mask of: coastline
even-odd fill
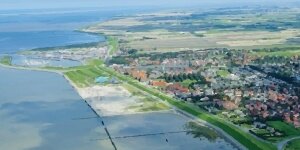
[[[226,141],[232,144],[238,148],[239,149],[247,149],[244,145],[239,142],[233,137],[231,136],[226,132],[217,126],[214,125],[206,121],[201,119],[194,115],[179,109],[165,101],[153,95],[152,96],[154,97],[165,104],[169,105],[167,106],[172,106],[173,110],[178,114],[180,114],[186,117],[191,118],[196,121],[196,122],[206,126],[210,127],[214,129],[224,137],[225,137]],[[81,98],[90,108],[93,112],[97,114],[97,113],[93,107],[90,104],[82,95],[80,90],[81,88],[77,86],[74,82],[72,82],[70,78],[63,73],[63,71],[51,70],[47,69],[35,68],[19,67],[13,66],[7,66],[0,64],[3,68],[3,66],[6,67],[13,69],[33,70],[34,71],[42,71],[56,73],[64,77],[68,82]],[[99,33],[95,33],[95,35],[103,35],[107,40],[107,35]],[[79,31],[91,34],[92,34],[92,31]],[[88,45],[92,43],[84,43],[83,46],[87,44]],[[43,48],[42,49],[46,50],[49,48]],[[64,47],[69,47],[67,46],[61,46]],[[39,50],[39,48],[35,50]],[[141,91],[143,90],[139,89],[137,90],[141,90]],[[103,41],[106,42],[108,41]],[[56,47],[51,47],[54,48]]]
[[[63,72],[55,70],[44,69],[40,68],[31,68],[19,66],[13,66],[5,65],[0,63],[0,67],[2,67],[12,69],[24,70],[35,71],[40,71],[45,72],[56,73],[60,75],[63,75]]]
[[[223,131],[220,127],[214,125],[206,121],[201,119],[194,115],[184,111],[177,108],[171,104],[165,101],[160,98],[153,95],[150,96],[152,96],[156,99],[171,107],[172,108],[171,110],[177,114],[191,119],[202,125],[212,128],[217,131],[220,135],[220,137],[224,137],[225,140],[233,145],[237,148],[242,150],[247,149],[244,145],[237,141],[234,137],[230,136],[227,132]],[[36,71],[40,71],[47,72],[56,73],[62,76],[67,81],[80,97],[96,115],[100,117],[96,110],[95,110],[82,94],[81,88],[76,85],[67,75],[65,75],[63,71],[53,70],[38,68],[33,68],[14,66],[9,66],[1,64],[0,63],[0,67],[4,67],[14,69],[18,69]],[[99,42],[89,42],[91,43],[86,43],[71,45],[62,46],[56,47],[52,47],[38,48],[30,50],[31,51],[41,51],[54,50],[57,48],[72,48],[78,46],[82,47],[89,46],[94,46],[100,44]],[[96,33],[92,31],[85,31],[85,28],[84,28],[80,30],[74,30],[75,32],[79,32],[86,33],[94,35],[100,35],[104,37],[104,41],[102,43],[108,42],[107,41],[108,35],[105,35],[105,33]],[[137,112],[133,113],[131,114],[140,114]],[[141,112],[144,113],[152,113],[150,112]],[[143,90],[139,89],[137,89],[141,91]],[[129,114],[125,114],[123,115],[127,115]],[[23,52],[25,51],[20,51]]]
[[[207,122],[207,121],[201,119],[196,116],[193,115],[178,109],[173,106],[165,101],[164,101],[159,98],[152,95],[155,99],[165,104],[171,108],[172,109],[167,110],[155,111],[142,112],[126,113],[122,115],[127,115],[142,114],[156,112],[172,112],[178,115],[189,118],[194,121],[195,121],[199,124],[207,127],[212,128],[218,132],[220,137],[223,137],[225,141],[229,142],[230,143],[235,147],[240,150],[246,150],[247,148],[237,141],[231,136],[220,128]],[[69,77],[67,76],[61,71],[52,70],[36,68],[30,68],[14,66],[9,66],[1,64],[0,63],[0,67],[2,67],[12,69],[26,70],[33,71],[39,71],[46,72],[55,73],[62,76],[71,86],[73,90],[77,91],[76,92],[80,97],[96,115],[98,116],[101,114],[98,114],[96,110],[91,105],[82,94],[81,88],[77,86],[74,82],[73,83]],[[113,115],[111,116],[115,116],[117,115]]]

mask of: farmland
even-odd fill
[[[132,16],[120,17],[85,28],[83,31],[89,32],[100,33],[118,39],[120,44],[120,48],[125,49],[136,49],[142,52],[175,51],[195,49],[214,48],[250,49],[268,47],[286,47],[291,45],[298,46],[298,41],[300,33],[299,24],[296,17],[300,12],[298,8],[288,10],[280,8],[236,8],[220,10],[213,10],[165,12],[157,13],[143,14]]]

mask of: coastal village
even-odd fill
[[[34,49],[16,54],[24,56],[25,63],[16,64],[13,60],[21,59],[17,57],[7,56],[0,58],[0,64],[8,68],[52,72],[60,74],[70,83],[91,110],[100,118],[119,117],[152,114],[156,117],[162,117],[160,121],[149,121],[142,117],[137,121],[131,121],[127,118],[119,122],[120,126],[130,130],[134,130],[134,123],[138,123],[144,129],[149,127],[138,122],[146,120],[148,124],[158,123],[165,125],[166,129],[177,126],[183,130],[174,129],[169,131],[153,126],[153,133],[138,133],[134,135],[128,134],[123,137],[137,137],[157,135],[166,135],[177,132],[185,132],[187,137],[190,131],[192,136],[212,140],[212,145],[217,146],[214,140],[224,138],[228,146],[240,149],[284,149],[284,145],[288,145],[291,140],[300,138],[300,51],[298,46],[288,44],[299,41],[299,34],[298,29],[281,29],[282,23],[278,23],[278,28],[263,28],[263,31],[253,31],[252,26],[243,26],[244,30],[239,31],[239,25],[230,32],[223,30],[223,22],[216,18],[216,30],[212,30],[204,20],[204,29],[199,29],[198,21],[203,19],[202,14],[176,13],[167,13],[162,15],[148,14],[134,17],[114,19],[83,29],[83,32],[102,34],[106,36],[104,42]],[[175,121],[177,115],[185,118],[184,124],[168,123],[162,115],[169,112],[168,121]],[[101,124],[115,149],[114,140],[121,137],[111,137],[105,120],[101,120]],[[171,136],[159,141],[167,145],[172,142]],[[53,60],[57,63],[38,63],[47,60]],[[129,25],[125,27],[118,26],[125,21]],[[241,16],[239,24],[243,25],[245,19]],[[175,19],[177,23],[168,24],[170,20]],[[161,19],[161,23],[155,24],[157,18]],[[286,41],[285,45],[280,45],[279,41]],[[27,63],[31,59],[38,64]],[[67,61],[77,62],[69,66]],[[262,24],[256,23],[255,29]],[[128,125],[123,124],[129,120]]]
[[[113,57],[109,62],[111,68],[118,72],[131,77],[150,87],[155,88],[175,98],[179,101],[183,101],[201,108],[208,112],[216,115],[225,120],[229,120],[234,124],[265,140],[275,140],[285,136],[289,136],[284,129],[280,128],[275,124],[281,124],[291,128],[300,128],[299,114],[300,110],[299,96],[300,92],[299,87],[299,66],[300,62],[298,56],[288,57],[281,57],[273,56],[261,57],[254,51],[233,50],[227,49],[209,49],[206,50],[160,53],[138,54],[130,52],[125,52],[120,56]],[[279,75],[282,72],[289,72],[288,76]]]
[[[71,49],[60,48],[48,51],[30,51],[25,54],[30,55],[43,59],[72,60],[82,62],[86,67],[61,68],[62,70],[77,86],[78,92],[97,110],[103,110],[98,114],[132,114],[133,112],[157,110],[168,110],[169,108],[162,103],[153,101],[149,96],[144,94],[137,96],[142,98],[132,97],[129,91],[132,87],[123,89],[126,82],[120,81],[118,76],[102,72],[103,70],[98,67],[92,67],[89,63],[93,65],[102,65],[137,82],[150,89],[154,89],[173,98],[173,99],[210,114],[225,122],[232,124],[234,127],[251,134],[258,139],[276,143],[288,138],[294,137],[300,134],[300,102],[299,98],[300,94],[300,59],[297,54],[297,49],[289,51],[288,53],[282,53],[285,49],[274,48],[268,49],[263,49],[243,50],[224,48],[215,48],[196,50],[191,50],[172,52],[160,52],[140,53],[134,49],[118,49],[109,43],[108,46],[102,46]],[[110,91],[113,89],[117,91],[121,89],[125,90],[120,95],[127,93],[126,100],[118,99],[118,103],[114,102],[100,100],[102,96],[99,95],[103,90]],[[107,85],[111,86],[106,90]],[[100,97],[95,99],[90,97]]]

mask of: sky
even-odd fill
[[[254,4],[270,4],[283,3],[299,1],[300,0],[0,0],[0,10],[15,9],[34,9],[57,8],[83,8],[94,7],[111,8],[134,7],[141,6],[139,7],[145,6],[152,7],[156,6],[167,7],[194,6],[196,5],[199,6],[211,6],[234,5],[249,5],[249,3]]]

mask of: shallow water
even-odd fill
[[[106,138],[106,135],[99,119],[95,118],[87,119],[81,119],[88,117],[97,117],[72,88],[63,77],[53,73],[6,69],[0,67],[0,118],[1,122],[0,135],[0,149],[19,150],[25,149],[50,150],[56,149],[73,150],[78,150],[87,149],[91,150],[96,149],[108,149],[112,147],[108,140],[102,141],[91,141],[91,139],[100,138]]]
[[[49,47],[64,46],[68,45],[95,42],[104,42],[104,37],[102,36],[79,32],[74,31],[85,27],[105,20],[110,19],[118,15],[123,15],[136,13],[142,11],[147,11],[144,9],[137,10],[135,9],[118,9],[120,10],[112,9],[90,9],[65,9],[35,10],[4,10],[0,11],[0,54],[14,53],[23,50],[27,50],[37,48]]]
[[[119,150],[154,150],[158,149],[167,150],[176,150],[185,149],[194,150],[203,149],[226,150],[236,149],[213,130],[207,132],[205,127],[198,130],[186,127],[190,119],[172,112],[163,112],[110,116],[106,116],[102,118],[97,117],[93,112],[68,83],[63,77],[57,74],[53,73],[22,70],[6,69],[0,67],[0,118],[1,122],[0,135],[0,149],[19,150],[27,149],[40,150],[81,150],[85,149],[92,150],[96,149],[107,150],[114,150],[102,124],[103,120],[113,140]]]
[[[115,137],[114,141],[118,149],[125,150],[182,150],[186,149],[191,150],[205,150],[209,149],[214,150],[230,150],[237,149],[227,141],[222,138],[217,132],[206,127],[202,127],[204,131],[189,132],[189,130],[196,130],[192,128],[187,128],[187,124],[191,120],[183,116],[174,113],[170,111],[171,112],[161,112],[140,114],[126,115],[113,116],[109,117],[104,117],[104,120],[109,131],[112,137]]]
[[[102,42],[106,39],[102,36],[79,32],[73,31],[83,27],[87,25],[107,19],[118,13],[118,12],[109,11],[93,10],[95,11],[85,10],[78,11],[70,10],[66,11],[62,10],[57,10],[45,11],[41,14],[40,10],[34,11],[35,10],[19,11],[0,11],[0,53],[14,53],[23,50],[27,50],[36,48],[49,47],[64,46],[68,45],[85,43],[96,42]]]
[[[36,48],[45,47],[49,47],[62,46],[76,44],[95,42],[101,42],[105,41],[103,36],[90,35],[92,34],[70,31],[27,31],[25,32],[0,32],[0,53],[4,54],[5,53],[14,53],[23,50],[28,50]]]

